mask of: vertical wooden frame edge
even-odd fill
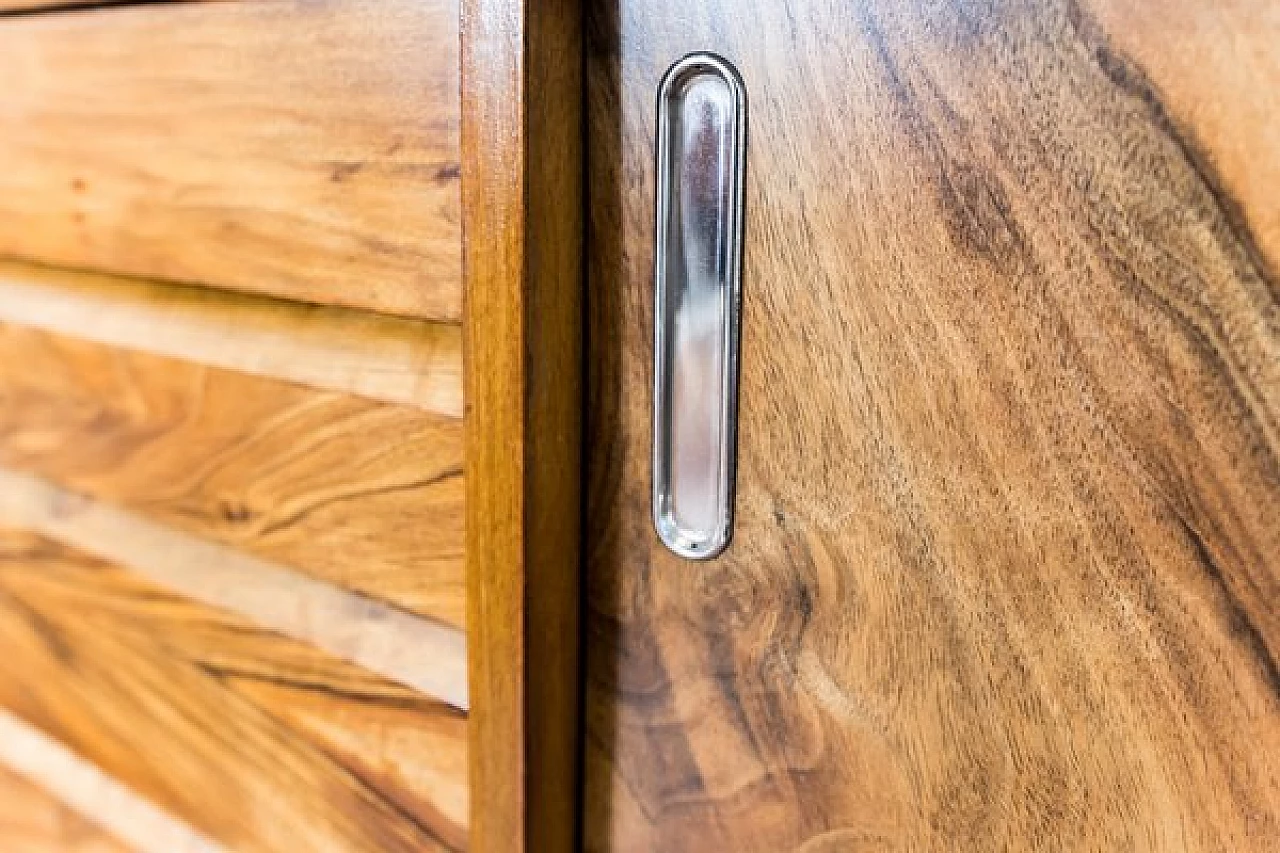
[[[461,23],[466,441],[466,546],[471,717],[472,850],[553,852],[572,849],[577,829],[578,638],[583,246],[584,218],[580,17],[578,0],[526,4],[520,0],[462,0]]]

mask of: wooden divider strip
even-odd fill
[[[462,344],[461,329],[452,325],[410,320],[345,309],[292,303],[268,298],[98,274],[58,270],[12,261],[0,261],[0,320],[86,340],[359,395],[456,417],[463,414]]]
[[[466,570],[473,706],[472,786],[484,796],[473,799],[471,853],[567,853],[575,848],[579,702],[579,550],[581,475],[583,252],[585,247],[581,8],[578,0],[466,0],[462,3],[463,163],[466,368]]]
[[[37,478],[0,468],[0,517],[7,523],[27,527],[72,547],[125,566],[156,583],[208,605],[224,608],[280,633],[310,643],[331,654],[462,709],[468,708],[466,637],[461,630],[409,614],[305,576],[295,571],[154,523],[110,505],[77,495]]]
[[[70,807],[142,853],[220,853],[224,848],[152,804],[36,728],[10,712],[0,709],[0,762],[49,791]]]

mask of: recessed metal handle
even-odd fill
[[[734,499],[746,120],[746,91],[736,70],[722,58],[704,52],[682,58],[667,71],[658,90],[657,117],[653,515],[658,536],[675,554],[692,559],[707,559],[722,552],[732,536]]]

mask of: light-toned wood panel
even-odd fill
[[[1249,204],[1204,164],[1106,26],[1088,26],[1073,2],[633,0],[590,6],[591,228],[588,424],[586,849],[589,853],[706,850],[746,853],[869,851],[1273,853],[1280,845],[1280,342],[1275,272],[1251,248]],[[654,91],[669,63],[697,49],[716,50],[741,69],[750,100],[736,533],[723,557],[695,565],[661,547],[650,524]],[[1211,54],[1275,50],[1271,34],[1247,27],[1188,32],[1187,40],[1221,40]],[[1216,98],[1270,104],[1280,80],[1257,66]],[[1253,197],[1274,206],[1274,146],[1258,146]],[[1133,26],[1159,33],[1164,4],[1148,1]],[[1257,0],[1245,5],[1260,22],[1274,3]]]
[[[471,779],[475,789],[471,842],[476,853],[570,853],[575,845],[579,708],[578,655],[583,252],[584,218],[581,5],[575,0],[465,0],[462,5],[463,159],[466,254],[467,541],[468,617],[473,742]]]
[[[0,463],[41,475],[74,490],[130,509],[154,521],[290,566],[303,572],[458,627],[465,619],[462,421],[416,410],[74,340],[0,323]]]
[[[265,3],[150,4],[79,13],[14,17],[0,31],[0,162],[0,254],[141,276],[220,286],[440,320],[458,320],[461,303],[458,125],[457,0],[279,0]]]
[[[154,583],[205,604],[233,612],[261,626],[308,643],[398,683],[463,709],[468,705],[466,638],[460,630],[412,615],[280,566],[154,523],[107,504],[72,493],[37,478],[0,468],[0,522],[30,528],[69,546],[123,566]]]
[[[1133,60],[1128,66],[1113,66],[1112,73],[1140,72],[1129,85],[1150,86],[1164,112],[1178,127],[1189,157],[1215,172],[1224,185],[1225,213],[1242,218],[1242,233],[1250,235],[1273,267],[1280,263],[1280,203],[1276,200],[1280,172],[1280,85],[1256,83],[1280,79],[1280,4],[1246,0],[1086,0],[1081,5],[1094,19],[1081,15],[1079,25],[1099,28],[1118,51]]]
[[[0,848],[9,853],[125,853],[128,849],[99,826],[73,810],[51,793],[10,771],[0,767]],[[0,734],[0,763],[4,760],[6,735]],[[0,721],[0,732],[4,723]]]
[[[462,417],[462,334],[457,326],[396,318],[360,311],[298,304],[273,299],[89,273],[82,273],[0,260],[0,320],[96,342],[359,395],[456,417]]]
[[[235,850],[282,851],[416,851],[464,849],[466,841],[466,719],[459,712],[277,634],[257,629],[232,615],[171,594],[111,564],[21,531],[0,533],[0,642],[6,653],[0,681],[0,703],[164,809]]]

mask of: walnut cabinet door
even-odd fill
[[[584,848],[592,853],[931,851],[1263,851],[1280,849],[1280,370],[1277,262],[1280,248],[1280,9],[1264,0],[996,0],[617,0],[587,5],[589,244],[586,431]],[[696,51],[715,53],[742,75],[747,122],[733,540],[718,558],[689,561],[664,546],[652,525],[656,93],[669,66]]]

